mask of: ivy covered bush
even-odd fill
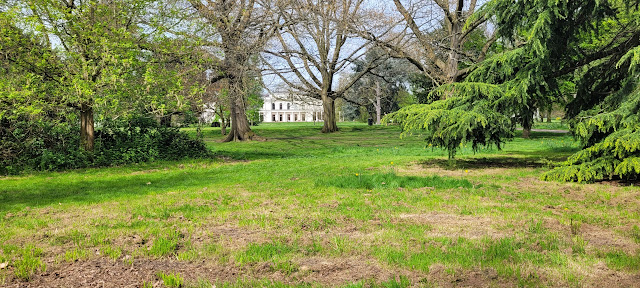
[[[115,120],[107,120],[103,122],[96,132],[96,145],[93,152],[86,151],[80,147],[79,127],[66,121],[3,121],[0,125],[0,174],[15,174],[25,171],[52,171],[90,167],[110,166],[159,160],[176,160],[186,158],[196,158],[207,157],[212,155],[201,139],[194,139],[177,128],[167,127],[161,127],[153,118],[137,116]]]

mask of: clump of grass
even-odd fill
[[[634,225],[631,230],[630,235],[633,240],[637,243],[640,243],[640,228],[638,225]]]
[[[103,254],[115,261],[122,255],[122,251],[120,248],[111,246],[112,245],[107,245],[109,246],[106,246],[101,249]]]
[[[39,271],[46,271],[46,267],[45,263],[41,260],[42,250],[37,248],[32,245],[28,245],[27,247],[19,251],[20,257],[13,263],[15,276],[19,279],[26,281],[29,281],[34,274]]]
[[[603,254],[599,253],[598,257],[604,257],[611,268],[621,270],[625,270],[636,271],[640,270],[640,252],[636,252],[636,255],[629,255],[622,251],[611,251]]]
[[[399,176],[394,173],[376,174],[365,175],[357,173],[352,175],[337,177],[329,179],[318,180],[316,183],[317,186],[332,186],[342,188],[362,188],[366,189],[385,188],[417,188],[428,187],[446,189],[457,188],[461,187],[466,188],[473,188],[473,184],[467,180],[461,179],[456,179],[434,175],[426,177],[408,176]]]
[[[250,244],[246,250],[241,252],[236,255],[235,260],[239,265],[243,265],[251,263],[255,263],[268,261],[272,263],[271,269],[275,271],[280,271],[288,275],[297,271],[298,271],[298,266],[294,263],[291,262],[289,258],[292,253],[298,251],[297,247],[281,242],[276,241],[276,242],[261,244]]]
[[[246,250],[240,253],[235,257],[235,261],[240,264],[249,263],[253,263],[275,259],[273,258],[281,256],[291,253],[295,252],[295,247],[281,242],[271,242],[273,243],[258,244],[252,243],[248,246]]]
[[[400,288],[411,287],[412,283],[406,276],[401,276],[399,277],[395,277],[387,281],[382,282],[378,283],[374,280],[366,280],[351,284],[343,286],[341,287],[345,288],[363,288],[367,287],[374,288],[378,287],[383,288]]]
[[[158,272],[157,275],[158,278],[161,279],[166,287],[182,287],[184,283],[184,281],[182,277],[181,277],[179,273],[175,273],[166,274],[163,272]]]
[[[544,231],[545,233],[545,228],[543,226],[543,222],[539,220],[537,221],[533,219],[532,219],[529,224],[529,225],[528,229],[530,233],[537,234],[542,234]]]
[[[84,249],[76,248],[72,250],[70,250],[65,252],[64,256],[64,260],[67,262],[74,262],[83,259],[87,259],[89,256],[89,252]]]
[[[157,236],[153,243],[148,252],[149,255],[159,257],[170,255],[176,252],[179,242],[179,237],[178,233],[174,231],[170,231],[168,234],[162,235]]]
[[[585,254],[585,248],[588,243],[589,242],[583,239],[583,238],[579,236],[575,236],[572,240],[573,240],[572,250],[574,254]]]
[[[580,221],[576,220],[574,222],[573,218],[571,219],[570,220],[570,226],[571,234],[574,235],[579,235],[582,223]]]

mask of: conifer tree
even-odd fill
[[[637,95],[637,75],[633,67],[637,62],[637,47],[640,43],[640,31],[638,23],[638,1],[629,2],[588,0],[584,1],[518,1],[494,0],[485,4],[477,15],[490,14],[498,30],[499,40],[505,48],[472,68],[464,82],[444,85],[434,90],[433,94],[449,93],[452,97],[426,105],[413,105],[389,116],[386,120],[400,122],[405,133],[426,133],[428,143],[447,149],[451,158],[462,143],[471,142],[474,148],[485,145],[498,145],[512,136],[517,122],[527,128],[533,121],[533,107],[539,107],[566,91],[560,88],[567,79],[577,79],[576,97],[569,105],[569,115],[578,115],[574,126],[576,135],[582,139],[586,149],[571,157],[565,166],[547,175],[547,179],[590,181],[601,179],[606,175],[631,175],[629,171],[640,171],[629,156],[636,152],[633,142],[625,142],[621,139],[633,140],[632,127],[635,95]]]

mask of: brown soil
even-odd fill
[[[346,258],[334,258],[312,257],[297,260],[297,264],[299,265],[298,272],[291,276],[305,283],[321,283],[324,285],[333,287],[349,283],[369,280],[386,281],[400,275],[404,275],[416,283],[421,279],[419,274],[413,272],[401,270],[393,270],[383,267],[375,261],[363,258],[352,257]]]
[[[586,287],[640,287],[640,273],[627,273],[616,271],[609,269],[605,263],[600,262],[595,264],[593,268],[587,276],[586,279],[588,284],[584,285]]]
[[[501,238],[512,232],[504,229],[497,229],[493,227],[500,222],[491,218],[435,213],[429,213],[427,214],[403,214],[398,217],[400,222],[411,222],[421,224],[428,224],[432,227],[432,231],[426,232],[430,236],[443,236],[456,238],[461,237],[472,239],[477,239],[486,237],[495,238]]]
[[[241,270],[231,265],[227,266],[213,265],[202,263],[179,262],[170,260],[158,260],[146,259],[136,260],[131,264],[126,264],[122,261],[113,261],[109,259],[101,258],[90,260],[63,264],[49,268],[47,272],[36,275],[28,282],[21,282],[15,279],[6,287],[142,287],[144,282],[153,283],[153,287],[161,287],[161,280],[157,279],[156,274],[160,272],[169,273],[179,273],[186,280],[208,279],[212,281],[230,281],[244,274]]]

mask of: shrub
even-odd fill
[[[185,158],[194,158],[207,157],[211,154],[201,139],[193,139],[177,128],[162,127],[152,118],[140,116],[116,120],[105,120],[97,126],[95,148],[93,152],[87,152],[80,148],[79,128],[74,119],[64,119],[56,121],[41,121],[31,122],[26,119],[0,122],[0,174],[15,174],[24,171],[51,171],[82,168],[86,167],[109,166],[160,160],[177,160]]]

